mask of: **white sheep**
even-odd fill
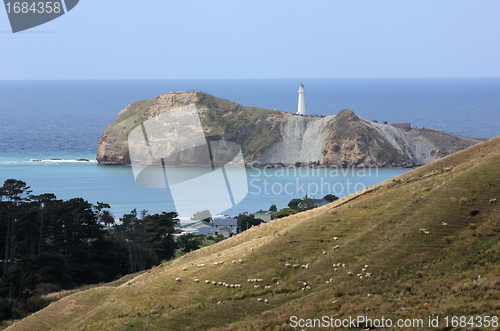
[[[333,240],[337,241],[339,238],[337,237],[333,237]]]
[[[440,223],[443,225],[441,226],[446,226],[449,224],[445,222]]]
[[[353,276],[353,273],[351,272],[346,273],[349,275],[347,276]]]
[[[179,278],[174,279],[177,281],[175,282],[181,282],[181,279]]]
[[[258,298],[257,301],[261,302],[262,300],[262,298]]]
[[[369,268],[369,265],[365,264],[364,267],[365,268]]]
[[[269,302],[268,299],[266,299],[263,301],[267,304]]]
[[[187,271],[188,268],[187,267],[183,267],[183,270],[186,271]]]
[[[239,259],[238,261],[241,265],[242,263],[243,265],[244,261],[243,259]]]
[[[205,280],[206,285],[207,284],[210,284],[210,280]]]
[[[199,282],[199,279],[194,279],[194,282]]]
[[[323,255],[326,255],[328,253],[325,251],[323,251]]]
[[[295,269],[299,268],[300,265],[298,264],[294,264],[293,267]]]

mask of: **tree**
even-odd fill
[[[269,208],[269,211],[272,211],[277,212],[277,208],[276,204],[272,204]]]
[[[319,206],[311,200],[313,199],[308,198],[307,194],[302,200],[298,203],[296,211],[300,212],[316,208]]]
[[[31,190],[23,181],[8,178],[0,189],[0,223],[3,229],[2,230],[5,234],[5,246],[3,266],[4,274],[13,262],[14,257],[18,243],[18,236],[22,228],[22,221],[25,215],[23,214],[24,204],[29,202]]]
[[[159,262],[160,261],[171,259],[175,254],[176,244],[173,236],[174,224],[178,221],[176,212],[162,212],[161,214],[147,215],[145,220],[146,222],[149,243],[151,244]]]
[[[202,243],[203,237],[204,236],[194,234],[192,233],[187,233],[189,234],[180,235],[177,239],[177,246],[183,253],[187,253],[191,251],[199,249]]]
[[[33,208],[37,215],[39,219],[38,240],[38,254],[41,254],[44,247],[45,240],[46,236],[46,216],[48,213],[50,217],[50,212],[56,204],[61,202],[61,200],[57,200],[56,195],[49,193],[44,194],[32,196],[32,204]]]
[[[302,200],[303,199],[296,198],[292,199],[288,204],[288,207],[293,210],[298,211],[298,205]]]
[[[239,231],[242,232],[253,226],[259,225],[260,224],[264,222],[262,219],[260,219],[243,214],[239,214],[237,218],[237,223]]]
[[[281,218],[294,214],[298,213],[297,212],[296,210],[289,208],[283,208],[274,215],[276,219]]]
[[[328,194],[324,196],[323,199],[331,202],[335,201],[339,199],[340,198],[332,194]]]

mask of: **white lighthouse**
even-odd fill
[[[304,85],[301,83],[298,90],[299,95],[298,102],[298,107],[297,114],[300,115],[304,115],[306,114],[305,109],[305,101],[304,96],[305,92]]]

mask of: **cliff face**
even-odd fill
[[[149,119],[173,109],[191,104],[196,105],[205,136],[210,141],[225,141],[234,142],[240,145],[246,162],[259,162],[265,164],[311,164],[333,166],[412,166],[425,164],[478,143],[479,139],[467,138],[429,129],[411,128],[409,123],[390,125],[372,122],[358,116],[349,110],[342,110],[339,114],[322,118],[298,116],[284,112],[244,106],[200,92],[182,92],[161,95],[153,99],[133,102],[118,114],[117,121],[109,125],[99,142],[96,158],[100,164],[130,165],[127,138],[132,129]]]

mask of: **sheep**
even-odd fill
[[[280,279],[277,277],[273,277],[272,280],[272,282],[276,282]]]
[[[215,281],[213,281],[211,282],[213,286],[216,286],[217,284],[217,282]]]
[[[291,264],[289,263],[285,263],[285,267],[288,268],[290,268]]]
[[[219,304],[220,304],[223,302],[221,301],[216,302]]]
[[[346,273],[349,275],[347,276],[353,276],[353,273],[351,272]]]
[[[232,263],[235,264],[236,264],[236,260],[232,260]]]
[[[368,269],[364,268],[363,267],[362,272],[364,272]]]
[[[333,278],[331,278],[328,280],[332,283],[333,282]]]
[[[271,287],[272,286],[268,285],[263,288],[267,289],[271,289]]]
[[[197,267],[200,268],[205,267],[205,264],[198,264]]]
[[[446,226],[449,224],[445,222],[442,222],[441,224],[442,226]]]
[[[369,265],[365,264],[364,267],[365,268],[369,268]]]
[[[224,285],[223,284],[223,282],[219,281],[217,284],[220,286]]]
[[[176,278],[175,281],[177,282],[181,282],[181,279],[180,278]]]
[[[424,235],[425,233],[426,235],[431,233],[428,231],[424,231]]]
[[[269,302],[268,299],[266,299],[263,301],[267,304]]]
[[[254,251],[254,247],[251,247],[251,251]]]
[[[497,199],[495,198],[493,198],[489,200],[489,204],[493,204],[497,203]]]
[[[331,282],[328,280],[327,279],[326,284],[329,284]]]
[[[207,284],[210,284],[210,280],[205,280],[206,285]]]
[[[363,280],[363,276],[362,275],[358,277],[360,278],[358,279]]]
[[[421,233],[424,233],[428,230],[424,228],[420,228],[422,229],[419,229],[420,234]]]
[[[262,298],[258,298],[257,301],[262,302]]]
[[[219,261],[220,266],[221,265],[224,264],[225,261]]]
[[[300,265],[298,264],[294,264],[293,267],[295,269],[299,268]]]
[[[339,301],[337,300],[333,300],[332,303],[335,304]]]
[[[453,168],[453,166],[449,166],[442,169],[444,170],[442,171],[446,172],[451,171]]]
[[[309,269],[309,267],[310,263],[305,264],[307,265],[302,265],[302,268],[305,269]]]
[[[333,247],[333,250],[336,250],[340,248],[340,247],[341,246],[337,245]]]
[[[342,268],[345,268],[347,266],[344,264],[342,264]]]
[[[334,269],[335,273],[337,270],[336,266]]]
[[[337,241],[339,238],[337,237],[333,237],[333,240]]]
[[[370,273],[366,273],[365,276],[366,278],[370,278],[372,274]]]
[[[238,261],[241,265],[242,263],[243,265],[244,261],[243,259],[239,259]]]
[[[304,287],[308,290],[310,290],[312,289],[308,286]]]
[[[367,295],[367,297],[371,297],[372,296],[369,292]]]
[[[328,253],[325,251],[323,251],[323,255],[326,255]]]
[[[358,272],[357,277],[359,277],[363,274],[359,273]]]
[[[194,279],[194,282],[199,282],[199,279]]]
[[[214,266],[215,264],[216,266],[220,263],[218,262],[214,262]]]
[[[183,267],[183,270],[186,271],[187,271],[188,268],[187,267]]]
[[[257,284],[253,286],[255,287],[253,288],[259,288],[261,286]]]

